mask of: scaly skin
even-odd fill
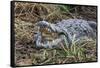
[[[77,42],[83,41],[81,40],[86,37],[89,38],[96,39],[96,33],[97,27],[96,22],[92,21],[88,21],[80,19],[67,19],[69,20],[64,20],[57,22],[59,23],[53,24],[49,23],[46,21],[41,21],[37,23],[36,22],[36,27],[43,28],[48,28],[48,31],[53,32],[55,32],[59,34],[59,38],[56,39],[51,42],[47,41],[45,42],[47,43],[42,43],[41,41],[42,39],[41,32],[38,31],[36,34],[37,35],[34,35],[36,47],[42,47],[47,48],[60,47],[58,46],[57,46],[60,42],[65,41],[64,38],[65,36],[67,41],[67,42],[69,46],[72,44],[73,37],[75,36],[75,40],[77,40]]]

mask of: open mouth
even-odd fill
[[[37,28],[35,32],[34,30],[34,36],[37,36],[34,38],[35,40],[35,45],[39,47],[50,48],[54,47],[63,40],[60,38],[59,37],[58,33],[54,32],[51,32],[51,30],[47,28],[34,27]],[[37,39],[35,39],[35,38],[36,38]]]

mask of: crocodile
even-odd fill
[[[97,23],[93,21],[89,21],[80,19],[68,19],[66,20],[58,21],[56,24],[47,22],[48,21],[40,21],[35,24],[35,27],[39,27],[38,28],[37,32],[34,33],[34,41],[35,45],[37,48],[41,47],[48,48],[59,47],[59,43],[63,42],[64,40],[67,44],[65,45],[70,47],[72,45],[73,39],[78,43],[82,41],[84,39],[90,38],[94,40],[95,40],[97,36],[96,37],[97,33]],[[49,32],[54,32],[58,33],[59,37],[58,38],[53,40],[50,42],[48,41],[42,42],[42,35],[40,31],[38,31],[42,28],[47,28]]]

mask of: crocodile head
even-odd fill
[[[35,27],[37,28],[37,27],[40,29],[36,29],[36,31],[34,35],[35,43],[36,47],[41,47],[48,48],[59,47],[59,43],[63,43],[65,41],[69,47],[71,43],[71,41],[67,33],[67,32],[62,29],[61,29],[57,26],[54,24],[49,23],[46,21],[38,21],[40,22],[36,23]],[[44,29],[46,30],[41,30]],[[40,33],[41,33],[41,34],[40,35]],[[45,38],[44,39],[44,37],[45,37]]]

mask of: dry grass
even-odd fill
[[[34,34],[33,34],[35,30],[33,28],[35,23],[41,20],[47,20],[47,21],[52,23],[56,23],[56,21],[59,21],[63,19],[76,18],[84,18],[84,16],[79,14],[79,10],[78,9],[84,6],[77,6],[73,7],[69,5],[58,5],[46,4],[28,3],[16,2],[15,5],[15,37],[16,42],[15,43],[15,47],[16,51],[15,54],[15,58],[16,62],[15,63],[17,66],[34,65],[54,64],[72,63],[77,62],[86,62],[95,61],[97,60],[96,51],[96,40],[94,40],[88,39],[83,42],[77,45],[73,39],[73,43],[71,47],[72,48],[69,48],[66,46],[67,44],[64,45],[61,43],[60,42],[61,46],[60,48],[50,49],[37,49],[33,47],[35,46],[33,42],[34,38],[33,39]],[[92,16],[96,21],[95,17],[96,15],[95,12],[97,11],[92,11],[92,13],[89,9],[89,13],[91,12],[90,16]],[[48,38],[55,38],[56,33],[51,33],[52,36]],[[48,33],[44,30],[41,31],[46,34]],[[81,13],[82,13],[83,8],[82,8]],[[95,8],[94,6],[93,8]],[[86,9],[85,7],[84,9]],[[88,11],[86,12],[88,13]],[[86,14],[88,15],[90,14]],[[90,20],[90,17],[89,18]]]

